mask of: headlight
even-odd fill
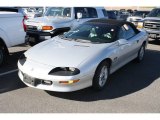
[[[22,65],[24,65],[24,63],[25,63],[27,58],[26,58],[25,54],[22,54],[19,59],[19,63]]]
[[[70,67],[57,67],[53,69],[49,72],[49,75],[53,75],[64,76],[71,76],[76,75],[80,73],[80,70],[76,68]]]

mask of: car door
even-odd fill
[[[125,28],[126,26],[125,31],[126,31],[125,34],[125,39],[127,40],[129,48],[128,49],[127,57],[131,59],[135,56],[137,55],[139,49],[140,43],[140,39],[137,34],[139,33],[135,33],[137,32],[133,29],[133,27],[128,24],[124,25]]]
[[[139,44],[138,46],[139,41],[136,36],[137,35],[133,28],[128,24],[124,24],[120,29],[119,34],[119,49],[118,64],[117,62],[118,66],[122,66],[130,61],[135,58],[138,52],[138,48]]]
[[[75,7],[74,9],[75,19],[74,19],[72,24],[71,27],[72,28],[76,27],[81,24],[89,20],[93,19],[98,18],[98,14],[95,8],[89,7]],[[78,19],[77,17],[77,13],[82,13],[82,18]]]

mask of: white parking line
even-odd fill
[[[9,71],[8,71],[0,74],[0,76],[2,76],[15,72],[19,70],[17,69]]]

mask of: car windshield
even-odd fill
[[[148,17],[160,17],[160,9],[153,9],[148,15]]]
[[[146,15],[150,12],[146,11],[137,11],[132,15],[134,16],[138,16],[143,17],[141,16]]]
[[[34,12],[32,13],[36,12],[36,9],[32,8],[27,8],[29,9],[26,11],[30,12]]]
[[[117,31],[115,26],[108,25],[104,24],[99,24],[87,23],[89,24],[85,23],[87,24],[83,24],[76,28],[70,31],[65,34],[64,33],[64,38],[71,39],[72,39],[79,42],[83,42],[98,43],[109,43],[115,41],[116,35],[116,31]]]
[[[45,14],[45,16],[56,17],[71,17],[71,8],[67,7],[68,8],[60,7],[50,7],[52,8],[48,8]]]

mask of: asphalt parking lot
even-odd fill
[[[23,45],[10,48],[10,55],[9,59],[7,63],[4,67],[0,68],[0,112],[3,113],[64,113],[77,113],[75,112],[84,113],[110,113],[114,112],[123,113],[144,113],[148,112],[155,113],[160,113],[160,67],[159,63],[160,59],[160,41],[150,41],[146,52],[144,61],[141,63],[135,63],[134,61],[129,63],[110,76],[110,80],[109,83],[103,91],[97,92],[89,88],[82,90],[74,92],[66,93],[50,92],[36,89],[28,87],[22,83],[18,77],[17,72],[17,61],[19,57],[23,52],[30,47]]]

